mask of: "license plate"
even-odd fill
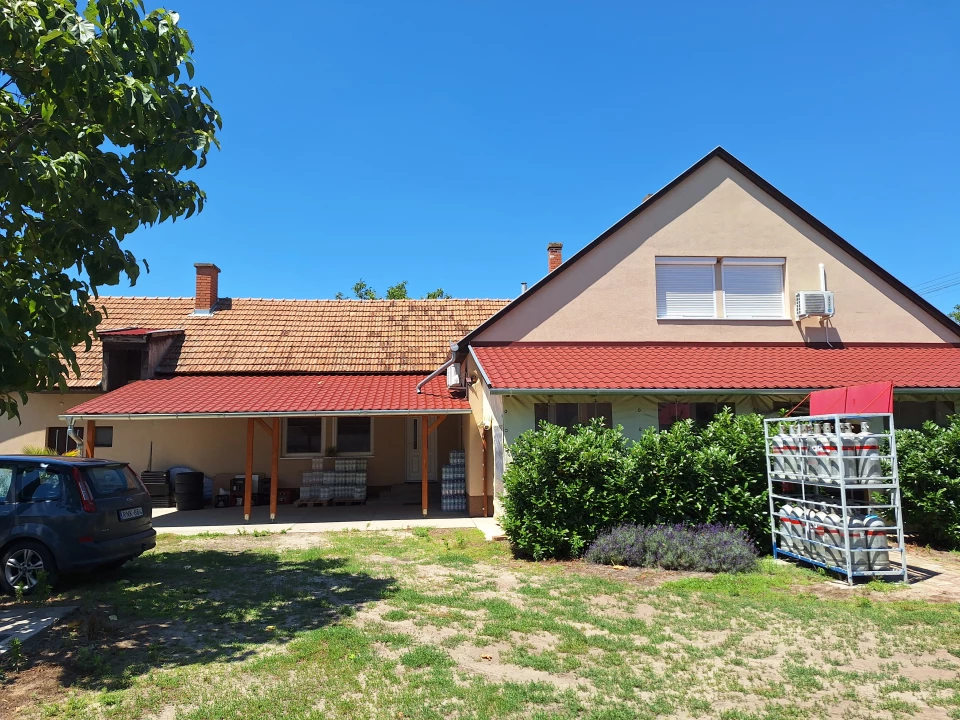
[[[123,521],[141,517],[143,516],[143,507],[136,507],[134,508],[123,509],[118,511],[119,520]]]

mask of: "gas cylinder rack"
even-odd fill
[[[842,574],[851,586],[857,577],[898,576],[907,581],[907,569],[893,415],[887,413],[772,418],[764,421],[773,555],[793,558]]]

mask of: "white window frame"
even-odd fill
[[[317,418],[308,416],[303,418],[283,418],[281,444],[281,458],[305,458],[324,457],[328,446],[328,438],[327,417],[321,417]],[[322,447],[320,453],[293,453],[287,452],[288,423],[290,419],[319,419],[321,422],[321,429]]]
[[[331,442],[333,443],[333,446],[337,451],[336,457],[372,457],[374,454],[375,420],[375,416],[361,416],[358,417],[368,417],[370,421],[370,450],[366,452],[341,452],[337,446],[337,425],[338,417],[331,418],[332,422]]]
[[[723,303],[724,319],[749,321],[754,320],[780,320],[789,319],[786,308],[786,297],[785,258],[752,258],[724,257],[721,262],[721,280],[723,296]],[[726,270],[727,266],[780,266],[780,292],[781,300],[780,315],[762,315],[731,317],[728,307]]]
[[[711,320],[718,319],[716,276],[715,267],[718,261],[718,257],[655,257],[655,265],[711,265],[711,291],[713,307],[712,315],[698,315],[694,316],[680,315],[661,315],[659,309],[659,302],[656,303],[657,320]],[[658,301],[659,293],[659,285],[655,289]]]

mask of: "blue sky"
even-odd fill
[[[137,232],[124,244],[150,262],[151,272],[123,294],[193,295],[193,261],[216,262],[221,268],[221,294],[236,297],[330,297],[362,278],[381,292],[396,281],[408,279],[413,296],[441,286],[456,297],[514,297],[521,281],[534,282],[545,273],[547,242],[562,241],[568,257],[715,146],[722,145],[910,286],[960,270],[960,181],[956,170],[960,147],[960,2],[703,2],[673,3],[529,1],[346,2],[180,0],[174,6],[195,42],[198,80],[209,88],[224,119],[223,147],[195,177],[210,197],[201,216]],[[928,298],[944,310],[960,302],[960,285]]]

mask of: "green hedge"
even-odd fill
[[[734,415],[726,409],[704,428],[698,430],[690,420],[678,422],[668,431],[649,429],[633,444],[624,437],[621,428],[607,429],[598,421],[572,431],[544,423],[537,432],[525,432],[510,448],[512,460],[504,475],[504,531],[520,554],[538,559],[579,557],[601,532],[620,524],[715,523],[732,525],[746,530],[763,548],[768,544],[769,523],[762,420],[760,415]],[[949,548],[960,547],[960,416],[954,416],[945,429],[928,422],[922,431],[898,430],[898,454],[906,525],[921,542]]]
[[[630,445],[620,428],[606,429],[599,420],[573,431],[547,424],[520,436],[510,448],[512,460],[504,476],[505,491],[503,529],[519,553],[538,559],[577,557],[604,530],[623,523],[648,524],[681,522],[730,524],[745,529],[755,538],[768,531],[762,421],[759,415],[734,415],[727,409],[703,430],[696,429],[691,421],[677,422],[669,431],[646,430],[638,441]]]

